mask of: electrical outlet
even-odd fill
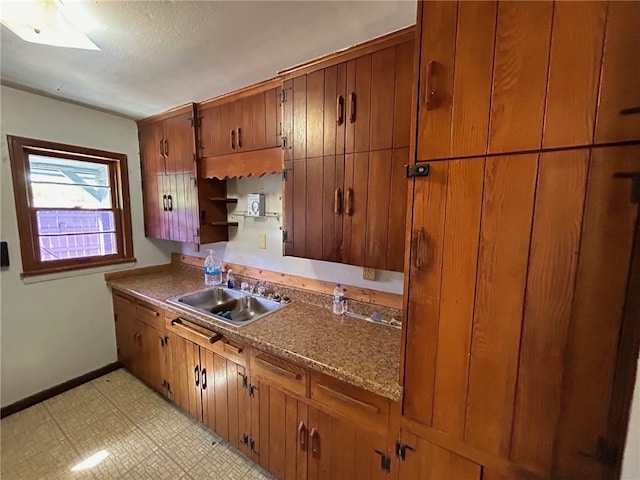
[[[261,249],[266,249],[266,234],[259,234],[258,237],[258,248]]]
[[[376,279],[376,270],[372,268],[363,268],[363,279],[368,280],[375,281]]]

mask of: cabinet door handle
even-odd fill
[[[167,194],[163,195],[163,209],[165,212],[168,211],[167,202]]]
[[[204,391],[207,387],[207,383],[206,368],[203,368],[202,371],[202,388]]]
[[[299,448],[302,452],[306,450],[306,428],[304,422],[301,421],[298,427],[297,432],[298,434]]]
[[[355,92],[351,92],[350,95],[350,123],[354,123],[356,119],[356,96]]]
[[[312,428],[309,435],[310,436],[311,448],[312,454],[314,458],[319,458],[320,454],[320,450],[319,439],[318,431],[314,428]]]
[[[243,350],[243,348],[239,347],[237,347],[228,343],[224,343],[223,348],[225,350],[229,351],[234,354],[237,355],[241,354]]]
[[[411,255],[413,260],[413,264],[416,269],[421,270],[427,265],[428,261],[427,254],[427,247],[426,232],[424,227],[420,227],[413,235],[412,244]]]
[[[171,326],[176,327],[183,329],[187,332],[194,335],[199,337],[211,344],[215,343],[222,338],[222,334],[216,333],[211,336],[209,336],[184,324],[182,319],[177,318],[172,320],[171,321]]]
[[[344,99],[341,95],[337,97],[336,108],[336,117],[337,125],[339,126],[343,124],[344,122]]]
[[[359,408],[367,410],[374,414],[378,414],[379,410],[378,406],[356,399],[348,395],[338,391],[330,387],[320,383],[316,383],[316,387],[326,392],[328,395],[332,396],[342,402],[350,404]]]
[[[350,216],[353,215],[354,210],[353,203],[353,190],[352,188],[348,188],[346,192],[346,199],[345,203],[346,205],[345,209],[345,213]]]
[[[334,192],[334,214],[336,215],[340,215],[341,211],[341,190],[340,188],[336,188]]]
[[[237,129],[237,147],[240,148],[242,147],[241,140],[241,129],[239,126]]]
[[[199,367],[197,364],[194,369],[194,374],[195,386],[198,387],[200,383],[200,372]]]
[[[266,368],[280,375],[285,376],[297,381],[301,379],[301,375],[299,373],[293,372],[279,366],[273,364],[263,359],[258,356],[255,357],[256,362],[261,364]]]
[[[232,129],[230,132],[230,148],[233,150],[235,150],[235,130]]]
[[[426,110],[433,110],[436,106],[436,92],[434,84],[434,77],[436,66],[436,62],[432,60],[428,62],[426,69],[425,81],[424,84],[425,86],[423,94],[423,101],[426,105]]]
[[[164,150],[165,158],[168,157],[169,152],[168,145],[168,139],[166,138],[165,137],[164,142],[165,147]]]
[[[168,204],[168,209],[169,211],[173,211],[173,207],[172,196],[170,195],[167,196]]]
[[[164,144],[163,140],[165,139],[160,139],[159,144],[159,149],[161,158],[162,157],[164,157]]]

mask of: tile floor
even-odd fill
[[[112,480],[120,479],[143,480],[205,479],[228,480],[245,479],[254,480],[273,479],[269,474],[224,442],[221,438],[163,399],[127,372],[121,369],[3,419],[0,423],[1,480],[79,479]],[[71,471],[75,465],[97,453],[105,450],[109,455],[94,467],[80,471]]]

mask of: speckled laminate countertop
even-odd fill
[[[401,334],[399,329],[347,317],[336,317],[328,309],[297,301],[295,297],[290,305],[246,326],[238,328],[180,308],[164,302],[168,298],[204,288],[202,277],[197,269],[184,266],[174,265],[165,271],[109,280],[108,284],[111,288],[124,292],[178,314],[186,319],[223,334],[233,340],[243,342],[257,348],[334,377],[395,401],[401,400],[402,389],[398,382],[400,342]]]

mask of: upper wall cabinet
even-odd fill
[[[278,82],[271,80],[242,91],[203,103],[198,105],[199,143],[199,156],[203,161],[203,174],[208,177],[221,178],[253,174],[258,175],[282,170],[281,134],[281,88]]]
[[[406,206],[406,182],[403,177],[409,154],[413,65],[414,29],[409,28],[318,61],[284,72],[283,141],[286,174],[284,184],[284,254],[395,271],[403,271],[404,229]]]
[[[194,104],[189,104],[161,115],[138,122],[141,163],[142,172],[144,176],[195,172],[196,168],[194,120]]]
[[[640,71],[627,53],[640,51],[640,10],[635,2],[434,2],[424,2],[421,19],[421,52],[419,69],[417,161],[583,145],[640,139]]]

